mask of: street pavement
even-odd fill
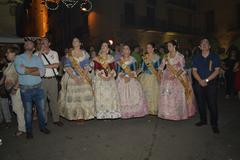
[[[29,141],[24,137],[15,137],[14,133],[16,129],[16,122],[8,129],[0,127],[0,137],[3,143],[0,147],[0,160],[240,160],[240,101],[234,98],[226,100],[220,94],[219,101],[220,122],[219,120],[220,135],[213,134],[210,125],[198,128],[193,124],[198,121],[198,115],[189,120],[181,121],[172,121],[162,120],[153,116],[147,116],[142,118],[123,120],[92,120],[80,125],[75,122],[63,120],[65,124],[63,128],[53,125],[49,119],[48,127],[51,131],[51,135],[45,135],[39,131],[37,121],[34,122],[33,132],[35,137]]]

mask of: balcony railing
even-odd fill
[[[176,5],[174,6],[185,8],[185,9],[196,10],[196,3],[193,2],[195,1],[189,0],[167,0],[167,4]]]
[[[187,26],[180,25],[168,23],[167,21],[158,19],[150,19],[146,16],[136,16],[130,20],[128,16],[122,15],[121,16],[121,27],[136,29],[149,30],[163,32],[176,32],[188,34],[201,34],[203,31],[199,28],[195,28]]]
[[[130,17],[125,15],[121,15],[121,26],[126,27],[132,28],[145,29],[160,29],[165,30],[166,26],[166,22],[161,20],[152,18],[148,18],[147,16],[135,16],[131,18]]]

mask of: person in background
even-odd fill
[[[39,38],[35,40],[35,46],[36,44],[35,52],[40,52],[42,48],[42,45],[41,38]]]
[[[231,49],[227,52],[229,52],[228,57],[225,61],[224,64],[225,62],[224,68],[225,72],[226,86],[226,94],[225,98],[228,99],[232,96],[235,96],[235,91],[236,93],[234,86],[235,75],[234,68],[236,65],[238,61],[237,60],[237,55],[238,51],[237,48],[229,48]]]
[[[42,78],[45,74],[45,68],[41,58],[33,54],[34,50],[35,50],[34,46],[34,42],[30,39],[26,39],[24,44],[25,52],[22,54],[17,56],[14,62],[15,68],[18,74],[18,79],[20,88],[20,92],[22,101],[24,108],[24,112],[26,127],[26,138],[29,139],[33,138],[32,125],[32,114],[33,102],[36,106],[38,116],[40,131],[44,133],[45,134],[49,134],[50,132],[46,127],[45,113],[44,106],[44,91],[42,87],[42,81],[41,76]]]
[[[18,83],[18,75],[15,69],[14,64],[14,60],[18,52],[18,48],[14,47],[9,47],[7,50],[6,54],[6,58],[8,62],[8,65],[4,72],[4,76],[6,77],[5,82],[6,89],[8,90],[11,98],[12,104],[12,108],[15,113],[17,117],[18,129],[15,133],[16,136],[20,136],[24,134],[26,131],[24,115],[24,109],[21,98],[20,93],[20,91]]]
[[[188,76],[190,81],[192,82],[192,54],[190,49],[186,49],[183,54],[185,59],[185,67],[184,68],[187,74],[187,76]]]
[[[97,52],[94,50],[90,52],[90,58],[93,59],[97,56]]]
[[[160,46],[158,50],[161,61],[165,55],[165,48],[162,46]]]
[[[60,61],[59,66],[58,73],[60,74],[57,74],[61,77],[64,75],[65,71],[64,70],[64,66],[66,59],[67,53],[68,55],[69,49],[67,48],[65,48],[64,53]]]
[[[0,58],[0,79],[1,91],[0,98],[0,124],[4,124],[6,128],[9,128],[11,126],[12,118],[10,110],[9,99],[9,95],[5,87],[5,81],[6,77],[4,76],[4,72],[7,67],[7,62],[3,53],[2,55],[1,53]],[[5,124],[4,122],[5,120]]]
[[[142,59],[140,53],[140,46],[135,46],[133,51],[131,55],[132,55],[133,59],[134,57],[136,61],[136,66],[138,70],[140,68]]]
[[[95,50],[94,46],[90,46],[89,51],[89,53],[93,51],[95,51]]]
[[[49,107],[50,109],[52,114],[53,122],[56,125],[62,128],[63,124],[60,120],[59,113],[59,108],[57,100],[58,98],[58,79],[57,81],[59,62],[59,57],[57,52],[51,49],[50,48],[51,43],[47,38],[43,38],[41,41],[42,45],[41,51],[36,53],[35,54],[39,56],[42,60],[44,64],[45,68],[46,71],[44,76],[43,77],[42,83],[44,91],[45,99],[45,103],[46,123],[47,123],[49,111]]]
[[[219,85],[225,86],[225,69],[224,71],[225,65],[225,61],[227,58],[227,54],[225,53],[225,49],[223,48],[219,48],[218,50],[219,56],[221,63],[220,71],[219,78]]]
[[[238,61],[235,65],[234,67],[235,77],[235,89],[237,93],[239,101],[240,99],[240,60],[238,56]]]
[[[115,62],[118,62],[122,56],[122,50],[121,45],[117,45],[116,44],[115,49],[114,53],[115,51],[114,58]]]
[[[194,55],[193,62],[193,76],[196,80],[196,83],[194,83],[194,87],[198,105],[200,117],[200,121],[196,123],[196,126],[200,127],[207,124],[207,106],[210,112],[211,125],[212,127],[213,133],[217,134],[219,133],[218,122],[218,115],[217,94],[217,81],[219,73],[220,67],[220,60],[218,55],[210,51],[211,46],[208,39],[205,38],[201,40],[200,44],[201,54],[198,54]]]

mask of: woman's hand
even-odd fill
[[[110,79],[109,75],[108,77],[104,76],[104,73],[98,73],[98,76],[105,81],[109,81]]]
[[[123,73],[119,73],[119,76],[122,80],[124,78],[124,74]]]
[[[162,75],[158,74],[157,79],[160,83],[161,80],[161,76]]]
[[[174,80],[176,78],[174,74],[170,73],[169,72],[168,79],[170,80]]]
[[[125,83],[128,83],[130,81],[130,77],[125,76],[124,79]]]
[[[71,76],[71,77],[75,82],[76,84],[80,84],[81,81],[80,80],[77,76]]]

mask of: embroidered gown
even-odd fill
[[[164,57],[160,66],[160,70],[163,71],[162,78],[161,77],[160,92],[158,110],[158,117],[165,119],[172,120],[183,120],[193,116],[196,112],[195,98],[193,92],[191,82],[188,78],[189,85],[191,90],[191,97],[187,103],[187,101],[184,88],[180,81],[172,74],[166,66],[167,63],[170,63],[177,71],[179,70],[183,70],[185,65],[184,56],[178,52],[177,52],[175,57],[173,58],[169,58],[169,62],[166,62],[166,57]],[[186,72],[182,73],[186,76]]]
[[[113,78],[109,80],[104,80],[100,75],[104,77],[108,77],[110,74],[114,74],[114,76],[116,76],[114,59],[113,56],[109,55],[108,54],[108,58],[105,60],[101,60],[100,56],[98,57],[93,61],[94,63],[95,76],[94,81],[94,88],[96,103],[96,115],[97,119],[113,119],[120,118],[121,116],[119,98],[119,93],[118,95],[116,80]]]
[[[75,71],[70,60],[67,57],[65,62],[64,67],[69,67],[73,69],[73,74],[79,78],[80,80],[80,84],[78,84],[69,76],[67,72],[66,71],[64,75],[61,82],[62,88],[60,92],[60,96],[59,100],[60,106],[60,115],[65,118],[69,120],[77,120],[82,119],[86,120],[93,119],[95,116],[95,103],[94,99],[93,90],[90,84],[82,77]],[[89,60],[89,56],[87,52],[83,51],[83,57],[77,58],[74,57],[77,61],[81,68],[83,68],[89,70],[89,66],[90,62]]]
[[[148,113],[152,115],[157,115],[158,102],[159,94],[159,83],[157,78],[150,70],[147,66],[143,60],[141,68],[143,73],[140,75],[139,79],[141,84],[143,88],[144,93],[146,97],[148,109]],[[153,58],[151,64],[152,62],[153,67],[157,70],[158,70],[160,63],[160,57],[156,54],[154,54]]]
[[[143,91],[142,87],[138,80],[135,78],[130,78],[130,82],[125,82],[124,78],[120,78],[120,74],[124,76],[129,77],[128,73],[124,72],[124,71],[120,65],[119,63],[117,66],[118,77],[117,80],[119,94],[120,96],[120,100],[121,112],[122,118],[142,117],[148,114],[148,110],[145,97]],[[132,57],[131,56],[128,60],[123,63],[128,66],[134,76],[136,77],[136,60]]]

